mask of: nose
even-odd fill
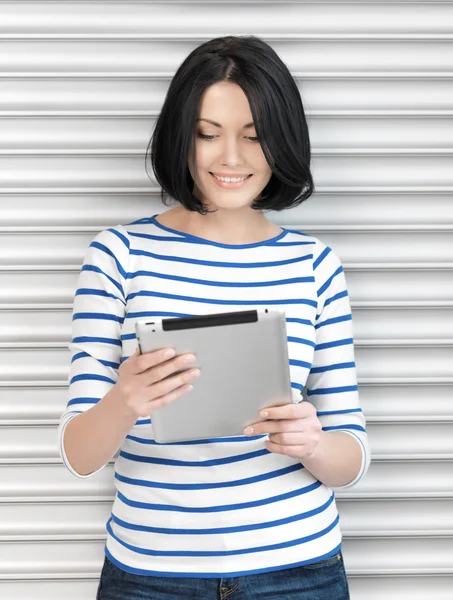
[[[222,150],[222,166],[226,166],[235,167],[242,164],[241,149],[241,145],[237,138],[233,136],[224,139]]]

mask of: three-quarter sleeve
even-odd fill
[[[81,475],[75,471],[68,461],[64,447],[64,432],[67,425],[72,418],[94,406],[115,384],[118,379],[118,371],[122,355],[121,329],[125,317],[127,273],[130,243],[127,233],[122,224],[100,231],[92,241],[86,253],[79,276],[73,303],[72,322],[72,338],[68,346],[70,353],[69,385],[66,408],[61,415],[58,430],[58,443],[60,455],[64,464],[71,473],[78,477],[90,477],[102,469],[105,465],[87,475]]]
[[[318,239],[313,259],[313,267],[317,290],[318,307],[315,324],[316,340],[313,362],[302,395],[315,406],[324,431],[342,431],[354,437],[361,448],[362,456],[361,468],[355,479],[340,488],[350,487],[359,481],[368,470],[371,458],[364,414],[360,406],[355,358],[353,324],[346,279],[341,261],[334,251]]]

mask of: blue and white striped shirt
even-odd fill
[[[357,477],[346,488],[357,482],[369,468],[370,456],[364,417],[359,404],[350,303],[342,264],[333,250],[315,237],[288,228],[274,238],[256,244],[234,245],[217,243],[165,227],[156,221],[156,216],[109,228],[98,233],[87,250],[74,298],[68,404],[61,417],[59,429],[60,456],[70,472],[81,478],[68,462],[63,445],[63,430],[71,418],[91,407],[108,392],[118,379],[118,368],[136,349],[134,321],[148,317],[173,317],[277,306],[285,311],[292,386],[299,398],[313,402],[324,430],[342,430],[355,437],[362,450],[362,467]],[[116,494],[107,527],[106,554],[118,567],[135,574],[186,577],[229,577],[277,570],[322,560],[337,553],[341,546],[339,520],[333,490],[319,481],[296,459],[265,450],[263,442],[268,436],[215,438],[178,443],[156,444],[150,419],[139,419],[124,440],[114,463]]]

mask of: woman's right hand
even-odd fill
[[[127,411],[134,417],[147,417],[154,411],[171,402],[191,391],[192,386],[187,383],[197,378],[200,374],[199,369],[186,369],[195,359],[194,354],[186,354],[175,356],[175,351],[171,348],[161,349],[140,355],[138,347],[134,354],[121,364],[119,368],[119,378],[115,385]],[[173,372],[185,370],[172,376]],[[169,350],[172,354],[168,355]]]

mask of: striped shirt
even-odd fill
[[[91,407],[116,384],[119,365],[136,350],[135,320],[150,317],[177,317],[275,306],[285,311],[291,380],[295,403],[303,399],[314,404],[325,432],[343,430],[355,438],[362,451],[362,466],[356,478],[344,488],[355,484],[368,470],[370,456],[364,416],[359,404],[350,303],[343,267],[333,250],[317,238],[288,228],[275,237],[259,243],[239,245],[217,243],[163,226],[154,216],[107,228],[98,233],[88,248],[79,277],[73,308],[68,402],[58,428],[60,455],[67,469],[79,478],[63,451],[63,432],[70,419]],[[119,567],[135,574],[182,577],[231,577],[283,569],[319,561],[338,553],[342,543],[334,491],[319,481],[297,459],[268,451],[263,444],[268,435],[223,437],[164,444],[154,442],[151,419],[138,419],[124,440],[114,460],[115,499],[106,525],[105,555]]]

